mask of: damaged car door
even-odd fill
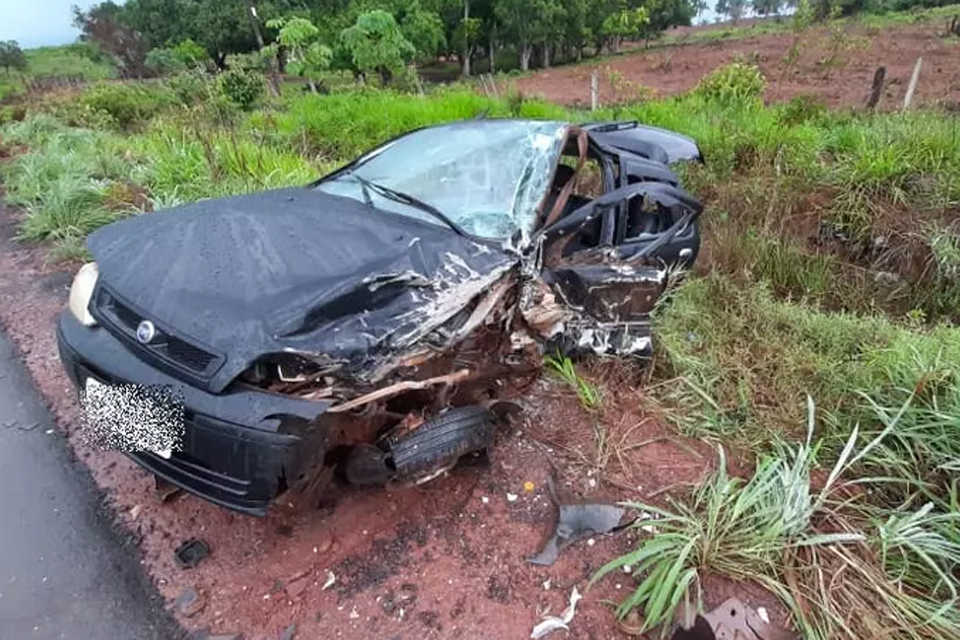
[[[659,145],[635,139],[632,147],[645,149],[652,157],[648,158],[599,143],[592,134],[587,154],[598,155],[604,168],[605,194],[567,211],[543,229],[543,279],[577,315],[565,327],[563,346],[567,351],[585,351],[605,355],[646,355],[651,349],[650,314],[666,287],[671,273],[691,267],[699,250],[700,237],[697,220],[703,209],[701,204],[678,186],[679,180],[664,162],[671,158]]]

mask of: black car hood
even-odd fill
[[[217,392],[263,354],[296,352],[344,362],[344,366],[360,377],[388,353],[408,348],[453,316],[518,262],[518,257],[495,246],[461,236],[448,229],[370,207],[354,201],[303,187],[194,203],[158,213],[140,215],[100,229],[88,238],[88,246],[99,266],[101,286],[161,328],[226,358],[224,363],[206,384]]]

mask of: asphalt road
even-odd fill
[[[86,468],[75,460],[64,436],[54,427],[54,418],[42,402],[17,352],[4,333],[0,330],[0,640],[172,640],[183,635],[163,609],[163,602],[141,572],[136,546],[113,528],[112,520]]]

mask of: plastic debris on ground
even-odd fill
[[[575,586],[574,586],[571,593],[568,607],[564,610],[560,616],[545,616],[542,622],[536,625],[532,631],[530,638],[537,639],[542,638],[557,630],[564,630],[569,631],[569,625],[575,616],[577,603],[583,598]]]
[[[335,574],[331,571],[327,569],[326,575],[327,573],[327,578],[321,590],[326,590],[333,586],[336,582],[336,578]]]
[[[186,541],[179,546],[174,552],[175,562],[179,568],[184,569],[196,567],[200,562],[210,554],[210,550],[209,546],[205,541],[194,538]]]
[[[558,519],[553,533],[539,553],[526,559],[529,563],[541,565],[552,565],[558,557],[561,550],[577,540],[591,535],[608,533],[621,528],[620,522],[625,511],[623,508],[602,504],[583,504],[581,505],[560,505]]]

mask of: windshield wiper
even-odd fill
[[[430,215],[444,223],[459,235],[464,236],[468,235],[447,216],[435,207],[414,197],[368,180],[355,173],[349,174],[361,183],[365,190],[368,188],[387,198],[413,207]]]

